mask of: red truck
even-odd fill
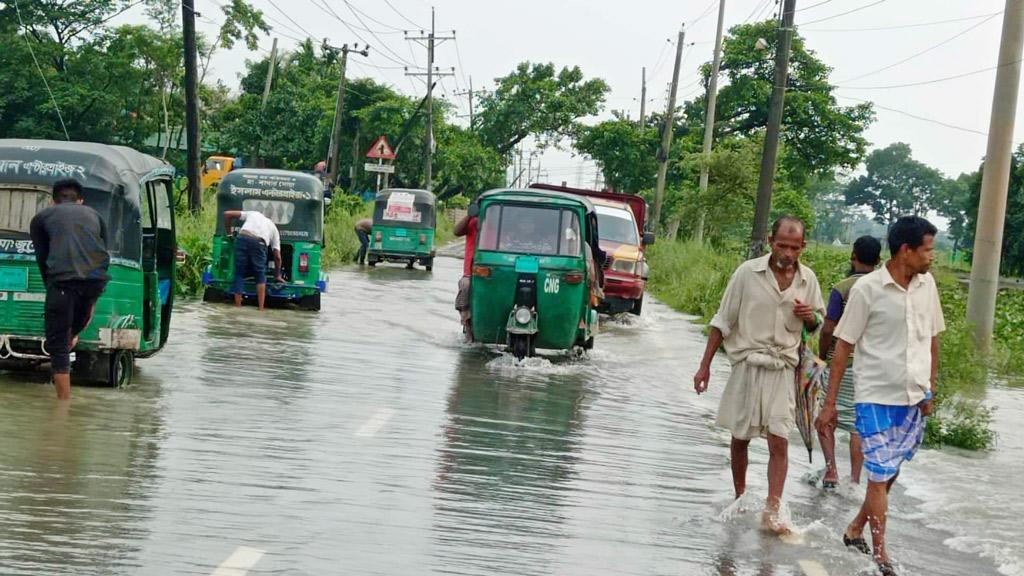
[[[654,243],[654,234],[645,231],[647,205],[644,199],[635,195],[597,191],[547,184],[535,183],[530,188],[569,193],[587,197],[594,204],[598,218],[598,231],[601,249],[608,255],[604,267],[604,297],[598,309],[602,312],[612,314],[627,312],[637,315],[641,314],[649,269],[645,255],[645,248]]]

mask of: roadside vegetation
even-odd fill
[[[975,351],[970,330],[965,320],[967,293],[951,271],[941,268],[934,271],[940,290],[947,326],[942,341],[936,415],[927,423],[926,446],[946,445],[973,450],[985,450],[994,447],[996,437],[991,427],[993,409],[983,403],[986,384],[991,377],[1019,379],[1024,372],[1024,292],[1017,291],[1001,293],[997,314],[996,349],[990,364]],[[706,324],[714,314],[732,272],[742,261],[740,249],[716,249],[689,242],[665,242],[652,247],[649,253],[651,272],[648,288],[661,300],[676,310],[696,316],[695,322]],[[815,270],[826,296],[830,286],[843,277],[849,267],[848,250],[829,247],[813,247],[804,254],[803,263]]]

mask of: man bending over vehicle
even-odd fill
[[[258,211],[225,211],[224,216],[224,228],[226,233],[230,232],[232,220],[238,219],[244,223],[235,242],[235,265],[234,298],[236,306],[241,307],[243,298],[244,279],[251,276],[255,278],[259,311],[264,310],[266,294],[266,272],[268,257],[268,247],[272,251],[275,263],[275,281],[283,284],[281,248],[279,232],[274,222]]]

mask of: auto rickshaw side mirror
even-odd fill
[[[649,246],[654,245],[656,240],[655,234],[652,232],[645,232],[643,236],[643,246]]]

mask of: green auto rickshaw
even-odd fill
[[[471,278],[471,319],[474,338],[482,343],[507,345],[518,359],[534,355],[536,349],[572,350],[592,348],[598,326],[597,299],[602,282],[600,270],[604,257],[598,245],[597,219],[594,207],[587,198],[558,192],[543,192],[535,190],[493,190],[479,197],[479,228]]]
[[[404,262],[410,270],[418,262],[429,271],[433,269],[433,263],[436,252],[434,244],[436,227],[435,196],[427,190],[407,189],[387,189],[376,194],[371,242],[367,254],[367,261],[370,266],[375,266],[379,262]]]
[[[283,285],[267,284],[267,303],[296,303],[301,309],[320,310],[322,293],[327,291],[329,277],[321,268],[322,249],[325,245],[324,228],[324,188],[319,179],[313,175],[289,171],[266,169],[240,169],[227,173],[220,182],[217,195],[217,220],[211,255],[211,262],[203,275],[204,301],[222,301],[233,296],[234,272],[234,235],[224,229],[223,214],[227,211],[256,211],[268,217],[278,227],[281,243]],[[243,288],[244,298],[255,298],[256,286],[248,279]],[[268,258],[268,271],[273,268],[273,259]]]
[[[29,232],[30,221],[36,213],[50,204],[52,184],[60,179],[75,178],[83,185],[84,203],[97,211],[107,224],[111,280],[96,306],[95,315],[77,345],[72,368],[77,377],[123,387],[132,381],[135,357],[147,358],[161,350],[168,340],[175,290],[175,271],[178,255],[175,231],[173,184],[174,168],[164,162],[126,147],[80,142],[1,139],[0,144],[0,365],[15,368],[29,367],[47,362],[44,327],[45,288],[39,273]]]

